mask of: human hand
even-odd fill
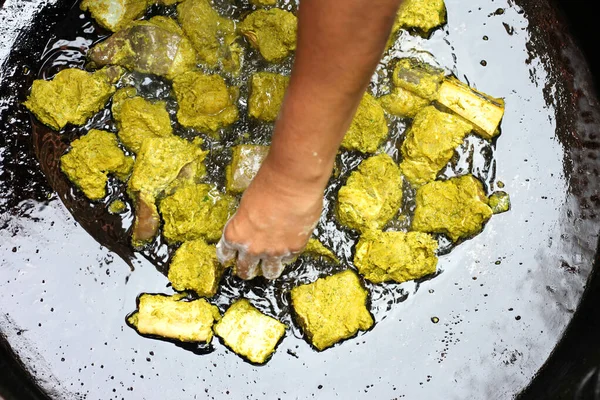
[[[242,279],[249,280],[261,274],[268,279],[275,279],[281,275],[285,264],[294,261],[306,245],[319,219],[323,206],[323,188],[321,183],[307,182],[290,177],[282,169],[272,165],[267,157],[256,176],[243,194],[238,210],[225,226],[223,235],[217,246],[217,255],[220,262],[226,264],[237,258],[235,273]]]

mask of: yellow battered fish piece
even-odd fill
[[[118,137],[125,147],[135,153],[140,151],[143,141],[150,137],[162,137],[171,136],[173,131],[171,125],[170,117],[164,101],[151,102],[141,97],[135,97],[122,99],[115,97],[113,100],[113,113],[118,129]]]
[[[182,176],[197,179],[203,177],[205,173],[205,168],[203,162],[208,152],[201,149],[202,141],[197,139],[191,142],[176,136],[149,138],[144,141],[136,160],[131,178],[128,183],[128,190],[132,193],[143,193],[155,198],[168,188],[175,180]]]
[[[451,77],[445,79],[441,86],[439,91],[438,102],[466,120],[472,124],[476,133],[489,141],[500,134],[499,127],[504,114],[505,105],[503,99],[494,98],[484,93],[480,92],[457,80],[456,78]]]
[[[345,135],[341,144],[341,147],[348,150],[356,150],[365,153],[374,153],[378,149],[388,136],[388,127],[383,108],[375,98],[366,92],[361,101],[348,131]]]
[[[176,21],[170,18],[162,16],[157,16],[148,20],[136,21],[131,23],[108,38],[92,47],[87,54],[91,66],[118,65],[134,71],[162,76],[171,79],[182,73],[196,68],[198,57],[191,43],[186,37]]]
[[[133,98],[137,96],[137,88],[130,86],[126,86],[117,90],[112,97],[111,111],[114,121],[121,119],[120,113],[121,107],[125,100]]]
[[[116,90],[115,84],[124,72],[120,67],[108,67],[92,73],[74,68],[65,69],[61,71],[50,81],[40,80],[35,80],[32,85],[31,92],[27,99],[23,104],[35,115],[38,120],[53,129],[59,131],[68,123],[75,125],[84,125],[88,119],[104,107]]]
[[[295,15],[290,12],[277,8],[272,8],[268,10],[257,10],[248,15],[239,25],[239,30],[249,41],[253,47],[257,48],[265,60],[269,62],[279,62],[291,54],[296,48],[297,24],[297,19]]]
[[[340,262],[339,258],[329,249],[322,244],[319,240],[315,238],[310,238],[302,254],[303,255],[307,255],[311,257],[321,257],[325,259],[334,264],[339,264]]]
[[[251,305],[247,299],[241,299],[233,303],[225,313],[222,319],[214,326],[214,331],[232,351],[254,363],[263,364],[268,360],[277,345],[285,333],[286,325],[273,318],[262,313],[257,309]]]
[[[444,181],[434,181],[418,189],[416,197],[416,207],[411,228],[415,231],[446,234],[453,242],[471,237],[480,232],[492,215],[492,210],[488,205],[488,201],[481,182],[471,175],[466,175]]]
[[[234,87],[228,88],[223,78],[218,75],[208,75],[198,71],[183,73],[173,80],[173,87],[179,106],[177,117],[180,123],[185,127],[194,128],[206,132],[215,132],[234,123],[238,118],[238,109],[235,103],[238,96],[238,90]]]
[[[395,116],[406,118],[414,118],[417,113],[432,102],[419,96],[408,90],[399,87],[392,89],[391,93],[383,96],[378,99],[384,110],[388,113]]]
[[[134,163],[133,158],[126,156],[119,146],[116,135],[110,132],[92,129],[85,135],[73,141],[69,152],[61,157],[60,167],[63,172],[90,200],[100,200],[106,196],[106,187],[108,180],[107,174],[113,174],[119,179],[125,182],[131,173]]]
[[[392,45],[398,31],[402,29],[411,31],[415,31],[419,34],[425,37],[429,37],[434,30],[446,24],[447,20],[447,13],[444,0],[404,0],[400,5],[392,30],[388,44],[388,48]]]
[[[211,297],[215,295],[218,289],[219,283],[222,277],[224,270],[217,258],[215,246],[208,244],[202,239],[184,242],[176,251],[170,264],[168,274],[168,278],[175,290],[180,291],[192,290],[199,296],[204,297]]]
[[[366,305],[368,293],[362,286],[358,277],[353,271],[347,270],[331,276],[318,279],[313,283],[299,286],[292,289],[291,294],[292,304],[297,322],[301,327],[313,346],[320,351],[332,346],[339,341],[352,337],[360,330],[366,330],[372,327],[374,321]]]
[[[446,72],[442,69],[431,65],[414,58],[402,58],[397,61],[393,73],[393,82],[396,87],[404,89],[411,92],[417,96],[430,101],[436,100],[443,80]]]
[[[389,281],[394,281],[398,283],[418,279],[436,272],[437,258],[435,254],[438,244],[434,238],[427,234],[419,232],[393,232],[369,231],[361,236],[356,248],[354,259],[354,263],[360,274],[373,283],[381,283]]]
[[[235,211],[237,204],[236,200],[230,195],[220,193],[217,189],[207,184],[184,183],[181,187],[177,188],[174,193],[161,200],[159,206],[159,211],[164,221],[163,231],[162,233],[169,243],[185,242],[191,240],[202,238],[210,242],[215,242],[220,239],[225,225]]]
[[[273,122],[277,119],[289,81],[289,77],[274,73],[266,72],[258,72],[252,75],[251,81],[250,94],[248,102],[248,112],[250,116],[265,122]]]
[[[452,158],[456,147],[462,143],[465,137],[472,129],[471,125],[459,117],[438,110],[433,106],[428,106],[420,111],[415,117],[412,124],[407,133],[401,148],[403,159],[400,166],[403,175],[412,185],[417,187],[436,179],[438,174]]]
[[[83,0],[80,5],[81,11],[89,11],[92,16],[101,27],[114,32],[124,28],[133,21],[143,16],[148,5],[146,0]]]
[[[154,137],[145,139],[135,161],[133,172],[128,182],[128,193],[134,202],[136,211],[136,218],[134,224],[132,236],[132,244],[137,247],[151,240],[156,235],[160,223],[160,219],[155,202],[158,197],[175,189],[176,184],[182,181],[195,181],[203,177],[205,173],[205,167],[203,162],[208,152],[201,149],[202,140],[197,139],[193,142],[174,136],[168,137]]]
[[[210,343],[213,336],[212,328],[215,321],[220,320],[220,314],[218,308],[203,299],[188,301],[183,300],[184,295],[176,295],[170,296],[159,294],[142,294],[138,299],[138,305],[137,310],[127,317],[127,323],[139,333],[143,335],[157,336],[183,342],[191,342]]]
[[[269,146],[255,145],[239,145],[232,148],[232,161],[226,168],[226,187],[228,192],[233,193],[241,193],[246,190],[250,183],[256,175],[269,150]]]
[[[346,184],[338,191],[337,214],[340,222],[348,227],[362,232],[371,229],[382,229],[398,211],[401,205],[402,197],[402,178],[398,165],[386,154],[380,154],[369,158],[363,161],[356,170],[351,173]]]
[[[178,20],[184,32],[190,39],[199,57],[201,63],[210,68],[220,68],[227,72],[237,74],[241,66],[242,48],[235,41],[237,37],[235,23],[231,20],[221,16],[212,6],[210,0],[187,0],[177,6]]]

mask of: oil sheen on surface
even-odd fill
[[[29,117],[18,103],[23,101],[33,78],[52,76],[66,66],[82,66],[85,50],[107,33],[97,31],[69,1],[50,5],[11,54],[2,83],[2,123],[12,128],[2,138],[0,251],[7,256],[0,272],[0,331],[43,389],[56,399],[177,397],[242,398],[334,397],[371,398],[507,398],[519,392],[544,362],[576,308],[588,276],[596,245],[598,218],[590,211],[598,173],[587,164],[597,152],[585,150],[586,143],[598,143],[576,124],[576,112],[564,72],[543,27],[534,16],[551,12],[535,3],[491,2],[465,6],[464,1],[448,0],[448,27],[434,33],[429,41],[403,34],[384,59],[385,65],[394,58],[417,55],[431,61],[431,54],[442,66],[485,93],[506,98],[507,109],[502,134],[492,147],[476,136],[468,137],[448,176],[470,172],[483,179],[487,193],[501,188],[511,195],[512,211],[494,216],[481,234],[440,257],[440,274],[431,280],[373,286],[371,306],[377,328],[319,354],[309,347],[298,331],[290,330],[268,364],[258,367],[242,361],[221,345],[190,350],[205,353],[201,358],[167,342],[144,339],[126,326],[123,316],[135,307],[135,298],[141,291],[162,292],[170,290],[163,274],[171,249],[159,240],[145,253],[152,262],[131,252],[125,230],[133,223],[130,209],[116,216],[73,195],[66,177],[57,172],[59,156],[80,131],[67,132],[63,138],[36,124],[33,137]],[[228,275],[216,301],[221,309],[240,296],[248,297],[262,312],[278,317],[286,313],[290,298],[278,295],[296,285],[341,268],[306,260],[288,271],[277,284],[239,282]],[[351,245],[357,238],[330,222],[320,225],[317,236],[346,263],[351,263]],[[165,100],[172,113],[168,87],[163,80],[133,74],[131,78],[144,96]],[[224,167],[230,159],[221,144],[207,139],[209,176],[222,177],[213,183],[223,185]],[[268,129],[249,120],[242,125],[253,143],[267,144]],[[386,151],[398,161],[397,140],[402,137],[405,125],[400,119],[394,121]],[[350,152],[339,159],[340,182],[360,162],[362,156]],[[382,65],[372,82],[375,96],[389,83],[388,69]],[[100,113],[89,125],[107,130],[108,113]],[[342,182],[327,188],[327,211],[332,213],[332,198]],[[413,194],[405,192],[403,207],[414,207]],[[236,144],[237,132],[226,132],[225,144]],[[118,187],[106,201],[122,198],[124,188]],[[266,68],[255,56],[249,71]],[[32,159],[31,141],[45,177]],[[48,39],[46,52],[42,47],[33,37]],[[265,69],[283,73],[290,64]],[[410,221],[396,221],[394,227],[405,228]],[[16,10],[14,2],[7,0],[6,8]]]
[[[219,306],[222,312],[239,297],[246,296],[258,302],[258,306],[269,314],[277,317],[291,327],[298,328],[291,318],[289,306],[289,288],[310,282],[353,265],[353,250],[359,235],[340,225],[335,209],[336,193],[359,163],[371,156],[357,151],[341,151],[336,164],[337,175],[332,178],[328,187],[324,213],[316,232],[318,239],[342,258],[341,264],[334,264],[304,257],[293,265],[287,267],[280,279],[270,283],[261,278],[246,283],[234,277],[228,269],[217,295],[211,301]],[[248,45],[241,74],[226,77],[226,84],[233,88],[237,85],[243,92],[236,104],[239,109],[239,120],[223,130],[220,135],[203,134],[176,124],[174,134],[190,139],[200,136],[209,152],[204,162],[208,170],[205,181],[224,191],[226,168],[230,163],[232,146],[240,144],[269,144],[273,124],[259,122],[249,117],[247,99],[252,75],[258,70],[290,75],[291,56],[282,63],[268,63]],[[44,51],[43,66],[37,76],[48,79],[60,68],[85,64],[87,47],[81,47],[79,52],[66,56],[56,44],[74,36],[91,44],[104,39],[108,33],[100,29],[74,7],[67,19],[75,22],[65,24],[69,29],[55,31],[56,41],[50,41]],[[94,218],[88,225],[94,238],[109,248],[126,250],[128,246],[127,231],[133,222],[129,213],[121,214],[122,219],[101,211],[102,204],[88,204],[83,197],[70,190],[66,192],[56,189],[63,201],[75,201],[78,206],[72,210],[76,220],[84,225],[95,208]],[[170,114],[181,113],[182,104],[177,105],[174,99],[179,79],[187,74],[179,75],[173,85],[155,75],[130,72],[121,81],[135,88],[138,98],[161,102]],[[166,274],[178,242],[171,240],[174,245],[164,242],[164,238],[173,236],[167,220],[163,233],[140,251],[161,273]],[[59,139],[60,135],[74,137],[85,134],[90,128],[114,129],[114,123],[108,110],[98,115],[84,126],[71,128],[59,134],[49,130],[37,121],[33,121],[36,142],[45,142],[52,138]],[[406,297],[405,290],[397,285],[374,285],[364,282],[373,294],[370,309],[377,321],[383,319],[393,303]],[[490,188],[493,183],[493,143],[472,138],[480,144],[477,150],[482,156],[461,170],[475,173]],[[384,147],[397,165],[400,160],[399,148],[404,138],[406,120],[393,117],[386,123],[381,114],[382,122],[389,131]],[[401,228],[409,228],[410,220],[406,216],[414,210],[414,191],[405,183],[405,196],[397,219],[386,225]],[[381,65],[376,76],[386,75],[381,81],[374,80],[369,90],[376,95],[390,86],[395,59],[390,57],[389,63]],[[249,9],[245,4],[232,2],[221,5],[220,12],[238,19]],[[117,199],[128,199],[124,187],[112,180],[112,192],[104,201],[106,205]],[[116,242],[96,233],[93,226],[99,220],[119,238]],[[172,7],[152,7],[145,17],[150,18],[160,15],[172,16],[176,9]],[[61,179],[59,169],[42,159],[42,168],[45,174]],[[441,176],[446,177],[455,176],[460,157],[454,160]],[[385,218],[386,222],[396,213],[397,205],[393,204]],[[451,244],[443,243],[442,252],[447,254],[452,248]],[[161,213],[165,213],[168,198],[160,203]],[[137,176],[135,169],[129,187],[130,192]],[[295,3],[281,8],[296,9]],[[130,260],[134,254],[120,254]],[[466,158],[466,148],[458,149]],[[145,244],[134,236],[135,244]],[[60,157],[61,153],[53,153],[52,157]],[[301,332],[296,330],[295,335],[301,336]],[[126,111],[123,106],[120,115]],[[379,223],[378,229],[385,228]],[[219,238],[210,236],[213,241]],[[399,170],[393,174],[399,176]]]

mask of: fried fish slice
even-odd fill
[[[127,323],[139,333],[143,335],[156,336],[183,342],[191,342],[210,343],[213,336],[212,328],[215,321],[220,319],[219,309],[204,299],[189,301],[184,300],[182,295],[169,296],[161,294],[142,294],[138,299],[138,309],[127,317]]]
[[[378,100],[386,112],[399,117],[414,118],[418,113],[421,110],[430,104],[430,101],[419,96],[408,90],[398,87],[392,89],[391,93],[378,98]]]
[[[162,233],[169,243],[178,243],[201,238],[213,243],[220,239],[225,225],[229,219],[234,214],[237,204],[235,198],[230,195],[221,193],[213,186],[206,184],[196,184],[192,182],[186,182],[179,187],[171,194],[160,200],[159,211],[162,216],[164,224]]]
[[[119,65],[128,69],[144,73],[159,75],[171,79],[182,73],[196,68],[197,60],[197,54],[179,26],[173,19],[162,16],[156,16],[149,20],[137,21],[120,30],[105,40],[97,44],[88,51],[88,58],[91,67],[100,67],[106,65]]]
[[[239,112],[236,103],[238,96],[238,88],[234,86],[228,87],[225,81],[219,74],[206,74],[200,71],[185,72],[173,80],[173,88],[178,104],[177,118],[182,126],[196,129],[208,133],[213,133],[234,123],[239,118]]]
[[[415,32],[420,35],[428,38],[434,30],[446,24],[447,20],[447,12],[444,0],[404,0],[401,4],[397,13],[396,17],[388,43],[387,48],[392,45],[399,31],[402,29]]]
[[[375,153],[388,136],[389,131],[383,108],[378,101],[373,98],[369,93],[365,93],[354,116],[350,126],[341,143],[341,147],[348,150],[355,150],[364,153]]]
[[[177,6],[178,20],[183,30],[191,42],[199,57],[201,63],[212,69],[219,68],[235,75],[239,73],[241,66],[243,53],[242,48],[236,41],[238,37],[233,21],[220,15],[212,6],[210,0],[186,0]]]
[[[81,11],[89,11],[98,24],[104,28],[113,32],[117,31],[124,28],[133,21],[143,16],[147,6],[146,0],[83,0],[80,5]]]
[[[24,104],[41,122],[55,130],[59,131],[69,123],[76,125],[84,125],[87,120],[104,107],[116,90],[115,85],[123,73],[123,69],[119,67],[107,67],[92,73],[74,68],[63,69],[53,79],[48,81],[41,79],[33,82],[30,94]]]
[[[361,236],[356,248],[354,259],[354,263],[360,274],[373,283],[380,283],[391,281],[399,283],[420,278],[435,273],[438,259],[435,254],[438,244],[436,240],[428,234],[419,232],[401,232],[389,231],[385,232],[377,231],[369,231]]]
[[[385,225],[399,210],[402,198],[402,184],[403,180],[398,165],[386,154],[381,154],[369,158],[362,162],[356,170],[352,172],[345,185],[339,190],[336,207],[337,215],[341,223],[351,228],[362,232],[371,229],[382,229]]]
[[[372,327],[374,321],[366,305],[368,293],[362,286],[356,273],[349,270],[330,276],[318,279],[313,283],[295,287],[291,292],[292,305],[295,314],[296,320],[314,347],[320,351],[330,347],[342,340],[352,337],[360,330],[366,330]]]
[[[409,91],[420,97],[430,101],[438,99],[438,93],[446,72],[442,69],[424,62],[415,58],[401,58],[396,63],[393,73],[393,82],[395,86]]]
[[[340,262],[339,258],[335,254],[335,253],[323,245],[319,240],[315,238],[310,238],[302,254],[312,257],[321,257],[326,260],[334,264],[339,264]]]
[[[490,141],[500,133],[499,127],[504,114],[505,104],[503,99],[494,98],[486,94],[472,88],[453,77],[449,77],[444,80],[439,90],[438,102],[456,114],[462,117],[473,125],[475,133]]]
[[[107,191],[108,174],[112,174],[124,182],[131,173],[134,162],[133,158],[126,155],[119,146],[115,134],[110,132],[92,129],[85,135],[71,142],[71,148],[68,153],[62,156],[60,166],[64,174],[91,200],[99,200],[106,197]]]
[[[146,243],[154,238],[160,225],[160,219],[156,204],[157,197],[173,191],[179,182],[194,181],[204,176],[205,172],[204,160],[208,152],[201,149],[201,140],[197,139],[193,142],[172,135],[168,137],[154,137],[145,139],[137,156],[131,177],[128,182],[128,193],[134,202],[136,215],[132,235],[132,244],[137,247]]]
[[[276,63],[281,61],[292,53],[296,48],[297,24],[297,19],[295,15],[290,12],[277,8],[272,8],[268,10],[257,10],[248,15],[239,25],[239,30],[249,41],[253,47],[257,48],[265,60],[272,63]]]
[[[275,348],[285,333],[286,325],[273,318],[262,313],[257,309],[246,299],[241,299],[233,303],[225,313],[220,321],[215,325],[214,330],[215,334],[223,339],[226,345],[239,355],[246,358],[250,361],[259,364],[264,364],[269,358],[275,350]]]
[[[214,245],[207,244],[203,239],[198,239],[191,241],[185,242],[177,249],[169,266],[168,278],[175,290],[180,291],[190,290],[195,292],[198,296],[210,298],[216,294],[224,269],[217,260],[216,249]]]
[[[403,143],[401,149],[403,158],[400,167],[403,175],[413,186],[418,187],[436,179],[437,175],[447,164],[451,159],[457,146],[461,144],[466,136],[472,129],[472,125],[460,117],[437,110],[434,106],[428,106],[420,111],[415,117]]]
[[[118,91],[113,98],[113,102],[112,109],[114,118],[118,128],[118,136],[122,144],[129,150],[137,154],[140,150],[144,140],[150,137],[166,137],[171,136],[173,131],[169,114],[166,108],[166,103],[162,101],[151,102],[141,97],[129,97],[117,96],[122,92],[134,88],[126,88]]]
[[[453,242],[471,237],[480,232],[492,215],[492,210],[489,206],[483,187],[480,181],[471,175],[467,175],[443,181],[436,181],[428,183],[417,190],[416,199],[416,206],[411,228],[415,231],[430,233],[439,233],[447,235]]]

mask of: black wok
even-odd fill
[[[61,55],[78,50],[55,43],[76,22],[80,13],[72,8],[74,1],[7,0],[0,10],[0,250],[0,335],[4,353],[11,359],[11,380],[27,378],[28,395],[55,399],[256,398],[316,398],[501,399],[519,397],[526,399],[592,398],[599,377],[594,368],[598,323],[589,320],[600,292],[594,268],[598,250],[600,188],[598,157],[600,150],[599,109],[586,65],[555,10],[546,0],[469,2],[448,0],[449,26],[422,45],[446,66],[483,91],[506,98],[507,111],[496,147],[493,181],[502,180],[513,201],[512,211],[494,217],[478,237],[461,245],[440,259],[441,273],[433,279],[405,287],[373,330],[322,353],[316,353],[299,337],[289,333],[270,362],[262,368],[247,364],[220,345],[203,356],[168,343],[141,338],[125,325],[124,316],[135,307],[134,299],[141,291],[165,291],[166,281],[145,258],[120,245],[120,230],[88,209],[84,216],[61,176],[48,173],[68,140],[33,129],[31,117],[20,104],[48,57],[48,43]]]

